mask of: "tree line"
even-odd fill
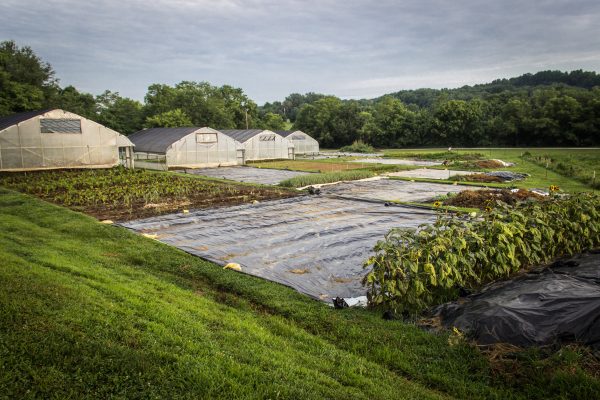
[[[257,128],[276,130],[288,128],[301,129],[316,138],[323,147],[341,147],[359,139],[376,147],[476,146],[587,146],[600,145],[600,74],[579,70],[569,72],[544,71],[489,83],[452,89],[430,89],[404,90],[373,99],[347,100],[319,93],[291,94],[284,99],[259,106],[240,89],[227,85],[216,87],[207,82],[183,81],[175,85],[153,84],[148,88],[143,103],[108,90],[97,96],[79,91],[73,86],[61,87],[51,66],[42,60],[28,47],[19,47],[12,41],[0,42],[0,117],[18,112],[48,108],[61,108],[95,120],[126,135],[146,127],[207,126],[232,129]]]
[[[290,119],[296,128],[311,134],[325,147],[340,147],[359,139],[376,147],[477,146],[590,146],[600,145],[600,74],[578,70],[569,72],[545,71],[509,79],[496,80],[488,84],[461,87],[456,89],[427,89],[407,90],[389,94],[376,99],[342,100],[336,97],[309,93],[305,95],[291,94],[283,102],[266,103],[264,109]]]

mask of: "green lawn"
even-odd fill
[[[16,192],[0,189],[0,397],[13,398],[322,398],[521,398],[600,398],[600,382],[585,371],[585,352],[575,348],[553,353],[535,350],[492,363],[475,347],[467,344],[449,346],[447,334],[432,334],[405,322],[382,320],[380,312],[364,310],[335,310],[285,287],[219,267],[168,246],[117,227],[100,224],[92,218]]]

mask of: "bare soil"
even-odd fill
[[[449,198],[444,201],[444,205],[460,207],[476,208],[485,209],[490,203],[499,200],[510,205],[513,205],[519,202],[531,200],[537,201],[541,201],[545,199],[544,196],[525,190],[521,189],[515,192],[505,189],[503,190],[481,190],[473,191],[469,190],[460,192],[458,195]]]

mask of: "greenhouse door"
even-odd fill
[[[239,165],[244,165],[245,163],[245,149],[237,149],[236,153],[237,163]]]
[[[119,165],[121,165],[127,168],[133,168],[133,162],[132,151],[131,147],[120,147],[118,148],[119,158]]]

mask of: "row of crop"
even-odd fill
[[[166,199],[182,199],[201,192],[204,196],[229,195],[236,193],[236,187],[232,185],[226,185],[209,182],[199,179],[163,174],[159,174],[141,170],[129,170],[122,168],[88,171],[53,171],[17,174],[8,174],[0,176],[0,185],[28,193],[68,206],[107,205],[123,205],[130,206],[135,203],[151,203]]]
[[[324,173],[318,173],[301,175],[285,180],[280,183],[280,186],[287,187],[303,187],[307,186],[334,182],[355,180],[369,178],[374,176],[377,174],[370,170],[357,169],[352,170]]]
[[[569,255],[600,246],[600,196],[592,194],[579,194],[564,198],[555,197],[545,202],[523,204],[514,208],[498,202],[481,215],[448,215],[440,213],[435,223],[418,229],[393,229],[375,247],[376,254],[364,264],[372,269],[363,279],[368,288],[368,297],[372,305],[384,305],[398,312],[416,314],[428,307],[456,298],[461,288],[473,289],[490,282],[506,278],[522,270],[563,255]]]

